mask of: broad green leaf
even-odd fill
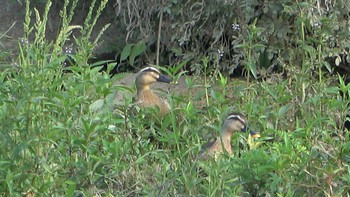
[[[288,104],[283,106],[279,109],[278,116],[280,117],[285,115],[291,107],[293,105],[290,104]]]
[[[328,62],[324,61],[323,64],[327,69],[329,73],[330,72],[331,74],[332,70],[332,67]]]
[[[330,94],[338,95],[340,90],[340,88],[335,86],[331,87],[328,87],[325,89],[325,93]]]
[[[136,57],[144,52],[146,48],[146,46],[144,42],[140,42],[138,43],[132,47],[131,52],[130,50],[129,61],[131,62],[128,62],[132,65],[133,65],[135,58]]]
[[[262,44],[254,44],[253,47],[255,49],[259,49],[257,50],[262,49],[266,48],[266,46]]]
[[[132,47],[132,44],[126,44],[122,51],[120,59],[120,61],[124,61],[125,60],[130,56],[130,52]]]
[[[251,72],[255,79],[257,78],[256,64],[254,62],[250,62],[249,64],[248,62],[248,67],[250,72]]]
[[[266,90],[270,95],[271,96],[276,100],[278,99],[277,93],[273,91],[275,90],[273,88],[268,86],[262,85],[262,88]]]
[[[104,99],[99,99],[95,101],[90,105],[89,109],[90,107],[90,111],[95,112],[99,110],[103,107],[104,103]]]
[[[99,61],[92,64],[91,66],[94,67],[103,65],[107,63],[113,62],[115,60],[101,60],[103,61]]]
[[[315,52],[314,53],[315,49],[311,46],[307,45],[303,45],[302,48],[304,50],[310,54],[314,54]]]
[[[243,44],[238,44],[232,47],[236,48],[243,48],[247,45]]]

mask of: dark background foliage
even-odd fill
[[[289,0],[277,1],[247,0],[249,1],[231,0],[201,1],[187,0],[156,0],[152,1],[132,0],[126,1],[110,0],[93,33],[97,35],[99,28],[105,24],[112,23],[103,36],[103,41],[95,52],[95,60],[108,59],[121,60],[117,66],[119,71],[142,67],[147,63],[165,65],[174,65],[186,61],[186,70],[191,71],[198,74],[202,69],[200,64],[203,57],[208,57],[211,61],[211,66],[231,74],[238,68],[236,74],[240,75],[242,68],[246,69],[254,75],[264,76],[274,71],[280,71],[299,69],[303,67],[313,70],[320,68],[330,71],[335,68],[343,73],[347,73],[349,62],[349,27],[350,7],[347,1],[324,0],[293,1]],[[51,10],[48,37],[52,39],[56,37],[60,26],[59,21],[59,11],[63,5],[63,1],[55,1]],[[80,1],[77,6],[76,12],[72,24],[81,24],[88,11],[91,1]],[[43,10],[46,0],[32,1],[33,6]],[[124,50],[124,55],[121,59],[122,52],[129,43],[139,52],[131,55],[130,50]],[[9,12],[17,6],[18,1],[10,1],[7,5]],[[74,49],[76,44],[68,42],[65,44]],[[159,49],[159,57],[157,57],[157,49]],[[133,55],[137,57],[128,58]]]

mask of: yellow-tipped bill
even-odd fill
[[[250,135],[254,138],[260,138],[261,137],[260,134],[254,131],[250,131]]]

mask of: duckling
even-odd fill
[[[231,143],[231,138],[233,134],[237,131],[240,131],[245,132],[247,129],[247,122],[246,118],[243,114],[234,112],[228,115],[222,126],[221,135],[221,136],[216,139],[216,140],[205,145],[205,150],[201,152],[199,157],[202,159],[208,159],[211,157],[215,157],[213,158],[217,159],[219,155],[224,153],[226,152],[230,155],[234,154],[233,153]],[[250,134],[253,138],[257,138],[261,136],[257,133],[251,130]]]
[[[141,108],[153,107],[158,106],[160,110],[160,115],[162,115],[166,114],[170,111],[170,107],[169,103],[165,100],[156,95],[151,89],[150,87],[152,83],[157,81],[161,82],[168,83],[172,82],[172,80],[166,76],[162,74],[159,70],[153,67],[146,67],[139,71],[136,77],[135,81],[137,90],[136,101],[136,102],[139,106]]]

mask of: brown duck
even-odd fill
[[[231,138],[234,133],[238,131],[243,131],[244,133],[247,129],[247,122],[246,118],[243,114],[239,113],[232,113],[227,116],[227,117],[222,126],[221,132],[221,136],[216,138],[216,140],[205,145],[204,149],[205,150],[200,153],[200,158],[203,159],[208,159],[213,156],[216,160],[220,154],[225,154],[223,153],[227,152],[227,154],[232,155],[233,153],[231,143]],[[257,138],[261,136],[257,133],[251,130],[250,134],[253,138]]]
[[[160,113],[162,116],[170,111],[170,107],[169,103],[165,100],[161,98],[153,92],[151,88],[151,84],[157,81],[159,82],[170,83],[172,80],[166,76],[162,74],[159,70],[153,67],[146,67],[139,71],[137,75],[135,80],[137,92],[136,98],[136,102],[140,108],[157,107],[159,107]]]

